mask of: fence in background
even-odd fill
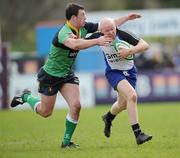
[[[147,102],[176,101],[180,101],[180,72],[176,72],[171,70],[167,71],[158,72],[152,71],[148,71],[139,73],[137,81],[136,91],[138,95],[138,101],[141,102]],[[96,104],[102,104],[113,103],[116,99],[116,93],[110,86],[105,78],[103,74],[99,75],[95,75],[95,96]]]
[[[4,109],[8,108],[9,95],[8,90],[8,86],[9,82],[8,77],[9,72],[8,65],[8,44],[4,44],[6,43],[0,45],[0,108]]]

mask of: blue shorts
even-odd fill
[[[135,66],[132,69],[128,70],[110,70],[106,71],[106,73],[105,74],[108,81],[111,86],[116,90],[117,90],[117,86],[120,81],[124,79],[126,79],[131,85],[135,90],[137,78],[137,70]]]

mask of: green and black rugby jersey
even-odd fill
[[[71,36],[72,32],[73,33],[78,37],[81,38],[85,38],[85,37],[88,33],[92,33],[97,31],[98,29],[98,23],[91,23],[87,22],[84,27],[83,27],[78,30],[75,28],[67,21],[64,25],[56,34],[53,39],[51,46],[50,53],[46,62],[44,66],[43,67],[44,70],[49,74],[56,77],[64,77],[71,73],[72,73],[72,67],[74,63],[76,56],[79,51],[75,50],[69,48],[64,45],[64,41]]]

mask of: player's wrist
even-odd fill
[[[98,37],[97,39],[93,39],[93,40],[96,45],[100,45],[99,42],[100,44],[99,39]]]
[[[127,15],[124,17],[126,21],[130,20],[130,16],[128,15]]]
[[[135,52],[134,52],[133,48],[130,48],[129,51],[128,55],[129,54],[130,55],[134,55]]]
[[[99,38],[95,39],[97,41],[95,43],[98,45],[102,45],[102,41],[100,36]]]

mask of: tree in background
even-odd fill
[[[46,20],[64,19],[64,9],[66,4],[71,1],[63,0],[30,0],[32,1],[26,0],[0,0],[0,25],[2,33],[2,40],[11,42],[14,50],[35,50],[35,37],[34,28],[37,22],[40,21]],[[88,11],[112,10],[136,9],[164,8],[176,8],[180,7],[180,0],[150,0],[152,1],[146,0],[138,0],[134,1],[130,0],[114,0],[113,2],[108,0],[85,0],[87,1],[79,0],[74,1],[83,5],[87,8]]]

